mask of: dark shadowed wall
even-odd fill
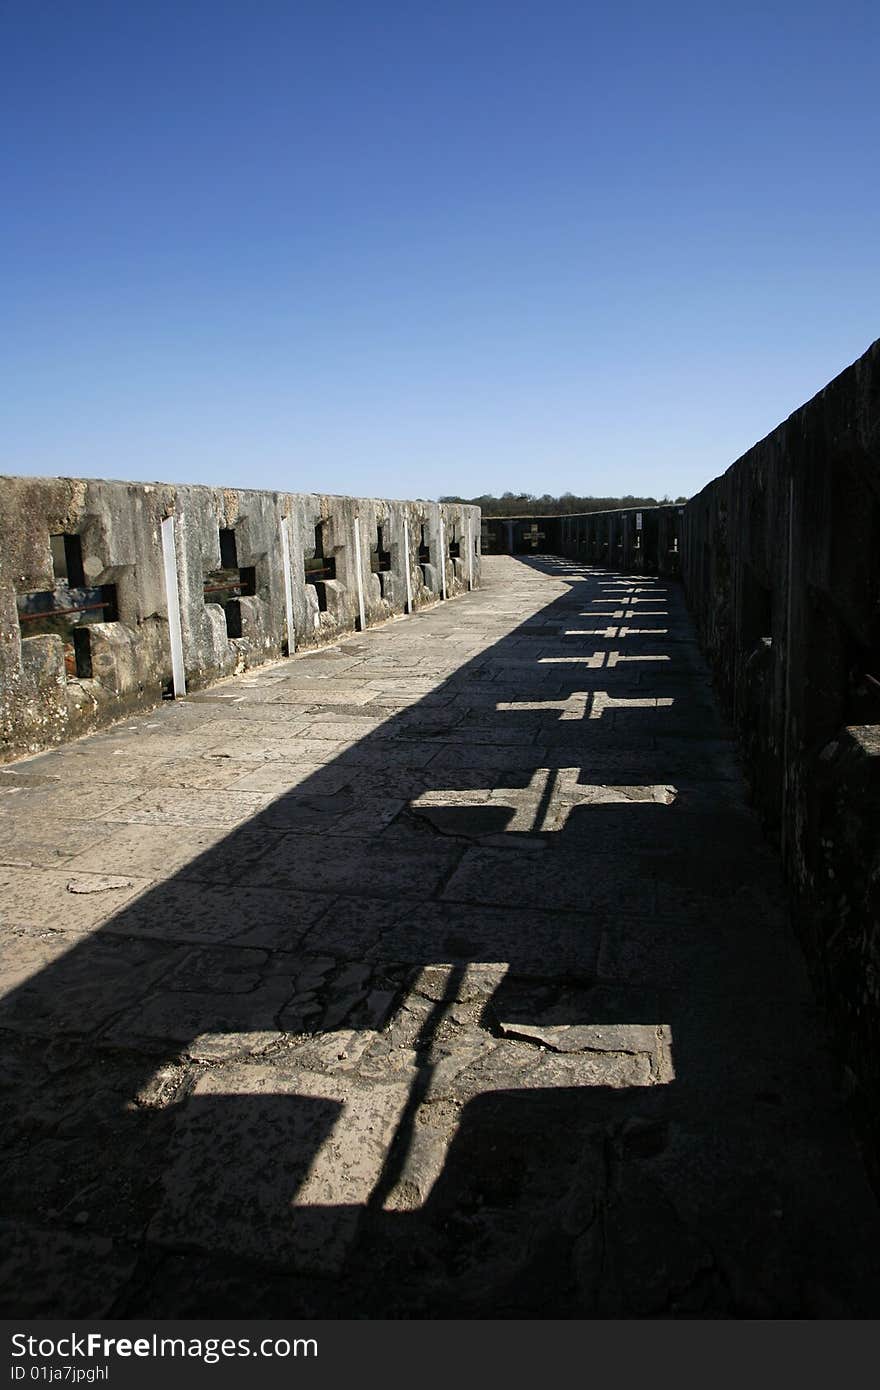
[[[723,703],[741,739],[747,778],[770,834],[778,841],[794,893],[796,923],[836,1034],[854,1099],[875,1154],[880,1153],[880,798],[880,340],[866,354],[696,496],[684,509],[683,572],[689,603]]]

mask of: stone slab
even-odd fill
[[[235,886],[214,886],[180,877],[150,887],[105,921],[105,931],[134,938],[172,941],[188,944],[236,944],[285,951],[293,950],[333,903],[332,895],[253,887],[249,883]]]
[[[49,867],[66,863],[106,842],[111,830],[110,826],[91,821],[79,824],[49,816],[0,816],[0,866],[21,867],[27,863],[35,867]]]
[[[575,852],[555,851],[548,855],[523,857],[512,872],[509,855],[501,849],[466,849],[460,864],[442,892],[444,902],[559,909],[572,911],[597,912],[617,911],[652,915],[654,908],[654,888],[650,879],[622,876],[612,864],[602,868],[593,867],[587,872],[581,856]]]
[[[0,788],[0,816],[12,816],[20,823],[40,819],[45,815],[57,820],[65,819],[77,822],[110,819],[123,808],[137,800],[137,792],[128,787],[100,786],[90,790],[84,796],[83,787],[53,784],[30,787],[3,784]]]
[[[41,870],[37,868],[0,868],[0,921],[4,926],[23,925],[72,933],[90,933],[113,919],[124,906],[148,886],[148,882],[128,877],[63,869]]]
[[[3,1222],[0,1226],[0,1289],[0,1316],[12,1319],[101,1319],[111,1315],[114,1303],[133,1274],[138,1258],[137,1249],[99,1234],[79,1234],[68,1230],[46,1229]]]
[[[436,890],[455,865],[459,851],[455,848],[426,847],[422,852],[391,850],[379,853],[372,838],[345,838],[345,852],[331,858],[315,852],[314,837],[288,835],[275,854],[255,865],[248,881],[254,887],[290,888],[363,897],[377,896],[394,900],[401,896],[422,898]]]
[[[239,775],[231,785],[237,791],[263,793],[273,799],[287,792],[303,788],[307,793],[311,787],[319,789],[322,795],[332,795],[350,783],[354,770],[337,760],[327,763],[276,759],[255,763],[238,763]]]
[[[494,905],[472,906],[446,900],[422,904],[400,914],[367,951],[369,959],[430,964],[446,962],[505,962],[517,970],[549,977],[592,976],[595,971],[604,919],[594,915],[532,909],[525,904],[503,909]],[[322,923],[310,939],[324,939]]]
[[[196,826],[159,823],[110,825],[68,862],[72,873],[98,873],[110,870],[142,879],[167,879],[173,875],[221,883],[231,883],[243,876],[254,861],[272,850],[272,837],[262,828],[250,830],[247,826],[231,830],[225,825]]]
[[[330,1076],[302,1072],[284,1076],[271,1066],[231,1064],[212,1070],[198,1081],[179,1118],[170,1167],[164,1178],[164,1198],[147,1235],[152,1244],[230,1252],[259,1264],[326,1277],[339,1271],[357,1234],[359,1216],[380,1176],[385,1156],[409,1094],[405,1083],[358,1090],[338,1074]]]
[[[103,933],[78,939],[56,932],[16,932],[5,941],[2,977],[10,981],[0,1005],[0,1026],[17,1033],[54,1039],[59,1034],[94,1036],[110,1020],[141,999],[168,970],[181,959],[181,948],[156,942],[132,941]]]
[[[114,808],[112,819],[119,823],[167,825],[171,824],[235,826],[254,818],[269,801],[266,795],[230,790],[221,792],[169,789],[148,792],[128,800],[124,805]]]

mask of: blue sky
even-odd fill
[[[3,91],[3,420],[0,471],[183,481],[399,496],[495,491],[692,494],[865,350],[880,333],[880,180],[878,176],[880,22],[877,4],[689,5],[356,0],[105,0],[3,0],[0,9]]]

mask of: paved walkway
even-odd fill
[[[248,676],[0,773],[0,839],[6,1105],[4,1197],[16,1220],[3,1230],[5,1314],[43,1315],[818,1316],[877,1313],[878,1216],[831,1085],[801,960],[788,928],[779,873],[750,812],[676,586],[553,562],[487,559],[482,591]]]

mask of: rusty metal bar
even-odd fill
[[[234,590],[241,591],[242,586],[239,581],[230,581],[229,583],[214,585],[203,585],[203,591],[205,594],[224,591]]]
[[[85,604],[80,606],[60,609],[49,609],[36,612],[27,612],[19,611],[19,622],[32,621],[50,617],[63,616],[108,608],[113,606],[109,600],[97,603]]]

